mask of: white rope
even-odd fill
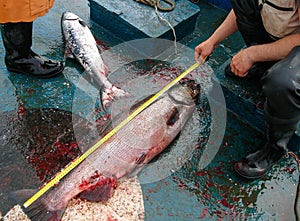
[[[174,28],[170,23],[169,21],[165,19],[159,14],[158,9],[156,3],[155,6],[155,12],[159,19],[166,23],[172,30],[173,32],[174,40],[174,44],[175,50],[177,53],[177,40],[176,33]]]

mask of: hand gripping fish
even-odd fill
[[[135,174],[145,165],[156,156],[162,152],[178,135],[195,109],[195,103],[193,99],[198,97],[200,91],[199,87],[194,84],[189,83],[184,86],[176,85],[169,90],[129,122],[94,152],[84,161],[75,168],[55,186],[47,192],[40,198],[24,210],[32,221],[43,221],[47,220],[56,221],[60,220],[70,199],[76,196],[93,201],[107,201],[111,196],[116,185],[117,179]],[[14,193],[17,198],[24,198],[28,199],[35,191],[25,190],[21,190]]]
[[[66,48],[65,56],[70,57],[70,54],[74,56],[84,68],[86,72],[87,72],[92,83],[100,89],[101,93],[101,101],[104,106],[108,104],[112,99],[127,95],[126,93],[108,81],[107,76],[107,69],[102,59],[98,49],[97,44],[90,30],[84,21],[76,15],[70,12],[64,12],[61,19],[61,26],[63,34],[65,40]]]

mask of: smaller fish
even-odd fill
[[[96,85],[100,89],[101,93],[101,100],[104,107],[108,105],[109,102],[117,98],[127,95],[127,93],[113,85],[107,78],[107,68],[104,63],[99,52],[95,39],[87,25],[82,19],[73,13],[69,12],[63,12],[61,20],[61,26],[63,35],[65,40],[66,48],[65,57],[75,57],[84,68],[87,72],[90,79],[92,83]]]

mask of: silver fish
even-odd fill
[[[92,83],[99,87],[101,91],[101,96],[102,102],[104,106],[114,99],[120,97],[125,96],[126,92],[118,88],[110,82],[107,78],[107,68],[104,63],[102,59],[94,37],[86,23],[79,17],[73,13],[69,12],[64,12],[61,19],[61,26],[66,45],[65,58],[74,56],[84,68],[88,75]]]
[[[120,178],[130,176],[137,173],[145,165],[164,150],[177,136],[195,109],[195,103],[192,97],[196,97],[199,93],[198,88],[191,90],[190,85],[182,86],[177,85],[173,87],[140,113],[123,127],[78,166],[74,169],[54,187],[47,192],[24,211],[33,221],[37,220],[41,221],[46,220],[60,220],[69,200],[76,196],[93,201],[105,201],[109,199],[116,185],[116,181]],[[32,196],[33,192],[28,190],[21,190],[15,193],[16,196]]]

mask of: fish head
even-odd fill
[[[187,120],[194,109],[196,105],[196,101],[197,101],[200,94],[200,85],[198,84],[193,80],[186,80],[176,85],[169,90],[168,95],[170,99],[171,99],[174,106],[175,108],[176,106],[176,111],[172,110],[174,113],[173,113],[168,116],[172,118],[167,120],[167,125],[169,125],[168,121],[169,122],[175,122],[179,119],[180,120],[179,124],[181,124]],[[178,114],[174,114],[175,112]]]
[[[73,33],[76,31],[78,31],[82,29],[80,28],[87,29],[88,29],[88,27],[86,23],[78,16],[76,14],[67,11],[63,13],[61,17],[61,28],[63,35],[65,41],[75,34]]]
[[[63,13],[61,19],[61,25],[63,32],[65,29],[69,29],[77,27],[77,28],[80,27],[76,24],[78,24],[83,27],[87,27],[87,25],[80,17],[75,14],[67,11]]]
[[[66,11],[66,12],[63,13],[61,17],[61,28],[63,35],[66,40],[67,36],[67,30],[71,28],[72,27],[72,23],[77,22],[80,18],[78,16],[71,12]]]
[[[200,85],[195,82],[194,80],[188,79],[184,79],[184,80],[180,82],[181,87],[182,87],[186,90],[188,95],[191,97],[194,102],[196,102],[198,100],[201,90]]]

